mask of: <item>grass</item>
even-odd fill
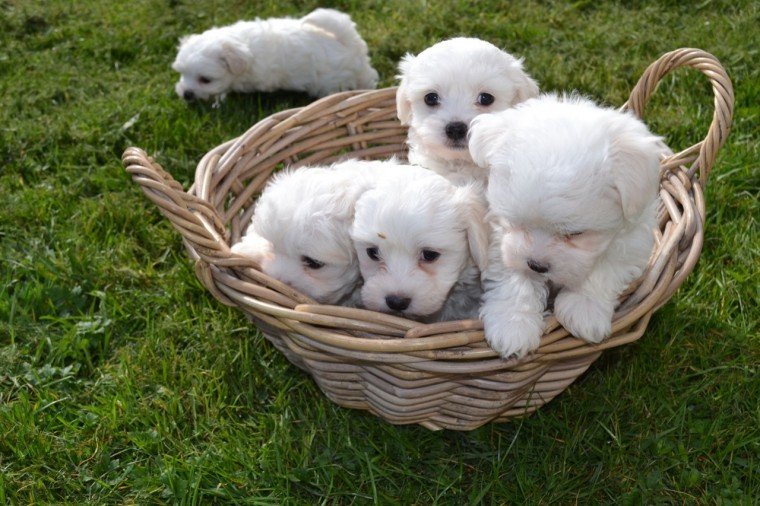
[[[220,108],[185,104],[173,94],[171,64],[178,36],[251,16],[302,15],[318,5],[314,2],[137,0],[133,2],[4,0],[0,2],[0,238],[0,503],[369,503],[678,503],[751,504],[760,496],[760,402],[758,316],[758,228],[760,89],[756,36],[760,13],[757,2],[559,2],[342,1],[329,4],[351,13],[366,38],[384,86],[393,84],[398,57],[454,35],[478,35],[525,57],[526,66],[546,90],[577,89],[604,103],[620,105],[646,65],[664,52],[682,46],[698,46],[718,56],[732,76],[737,98],[734,128],[706,188],[708,211],[704,251],[695,271],[667,305],[655,315],[643,340],[604,354],[576,384],[532,416],[507,424],[490,424],[470,433],[432,432],[417,426],[395,427],[366,413],[335,407],[319,391],[311,379],[290,364],[237,312],[215,302],[195,278],[178,236],[120,168],[122,149],[135,144],[149,151],[185,185],[190,183],[196,162],[207,151],[275,111],[308,103],[308,97],[291,93],[232,95]],[[697,74],[678,72],[664,81],[648,109],[648,121],[675,149],[691,145],[703,136],[713,108],[709,88]]]

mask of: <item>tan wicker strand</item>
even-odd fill
[[[305,107],[278,112],[256,123],[240,136],[211,149],[198,163],[193,185],[186,193],[159,164],[138,148],[126,149],[122,163],[146,196],[179,231],[201,282],[220,302],[240,308],[276,349],[295,365],[310,374],[328,398],[341,406],[366,410],[390,422],[400,424],[416,423],[431,429],[470,430],[492,421],[501,422],[528,415],[560,394],[606,350],[634,342],[643,336],[654,311],[666,303],[696,265],[704,239],[705,204],[702,189],[731,127],[734,97],[731,82],[717,59],[700,49],[686,48],[666,53],[645,70],[622,109],[629,109],[641,117],[649,99],[664,76],[681,67],[696,69],[709,81],[714,95],[712,120],[704,139],[661,160],[661,203],[652,256],[645,272],[622,294],[613,321],[613,335],[596,346],[572,337],[551,315],[545,319],[546,329],[538,351],[522,359],[501,359],[484,341],[482,322],[472,320],[427,324],[356,308],[319,305],[305,295],[262,273],[255,262],[232,253],[229,248],[244,232],[253,213],[255,200],[273,173],[283,167],[332,162],[352,156],[376,159],[397,156],[404,160],[406,129],[396,121],[395,88],[345,92],[325,97]]]
[[[708,77],[713,89],[714,99],[714,111],[712,121],[707,136],[700,144],[698,157],[689,171],[690,176],[698,171],[700,182],[704,185],[717,156],[718,151],[723,145],[729,133],[732,120],[734,99],[732,84],[726,72],[715,57],[699,49],[691,48],[682,48],[665,54],[647,68],[633,89],[627,102],[623,107],[631,109],[637,116],[643,117],[644,107],[660,81],[666,74],[679,67],[690,67],[698,70]]]

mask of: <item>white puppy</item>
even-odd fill
[[[492,233],[488,267],[483,276],[485,293],[481,314],[488,343],[503,356],[522,355],[537,348],[544,329],[543,313],[547,300],[547,282],[559,289],[554,304],[554,313],[560,323],[573,335],[595,344],[611,334],[611,322],[618,296],[643,272],[652,251],[659,183],[659,158],[664,149],[661,139],[651,134],[645,125],[633,115],[599,107],[590,101],[576,97],[543,96],[504,112],[480,116],[472,124],[470,147],[474,161],[491,171],[487,193]]]
[[[482,292],[480,285],[480,269],[486,265],[488,232],[485,223],[485,203],[482,199],[482,190],[469,186],[457,187],[441,176],[421,167],[409,166],[400,171],[387,172],[374,187],[359,198],[351,234],[358,256],[364,284],[361,290],[361,301],[367,309],[396,314],[425,321],[437,321],[476,318]]]
[[[474,164],[467,149],[468,125],[475,116],[484,113],[504,110],[538,95],[538,85],[522,70],[522,62],[488,42],[473,38],[454,38],[433,45],[416,56],[407,54],[399,64],[401,80],[396,99],[398,116],[402,124],[409,126],[408,141],[410,162],[438,172],[456,184],[464,184],[474,180],[485,183],[488,173]]]
[[[205,99],[214,96],[221,98],[229,91],[251,92],[256,91],[268,92],[280,89],[305,92],[317,97],[343,90],[376,88],[378,74],[370,65],[367,45],[358,33],[354,23],[347,14],[331,9],[317,9],[301,19],[281,18],[238,22],[232,25],[208,30],[203,33],[182,37],[173,69],[182,75],[175,88],[178,95],[186,100]]]
[[[360,281],[359,266],[349,233],[353,218],[355,204],[360,195],[374,184],[377,173],[394,166],[395,162],[373,162],[349,160],[329,167],[312,167],[280,172],[267,184],[257,202],[252,220],[240,242],[232,246],[233,252],[252,258],[259,263],[264,273],[289,285],[321,303],[328,304],[346,303],[353,306],[352,296]]]

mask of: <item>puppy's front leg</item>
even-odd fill
[[[227,93],[222,93],[220,94],[215,96],[212,103],[212,109],[216,109],[220,108],[225,99],[226,99]]]
[[[603,261],[578,288],[564,288],[557,294],[554,305],[554,312],[559,323],[573,335],[577,337],[593,343],[598,343],[611,334],[611,322],[618,295],[625,289],[627,282],[618,278],[617,273]]]
[[[484,281],[484,301],[480,311],[480,316],[484,323],[485,337],[490,346],[505,358],[512,356],[521,357],[538,348],[544,329],[543,311],[546,303],[547,289],[545,283],[535,280],[513,271],[503,271],[491,278],[487,271]]]

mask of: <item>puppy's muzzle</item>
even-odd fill
[[[385,299],[386,304],[391,310],[398,311],[402,311],[408,308],[411,302],[411,298],[394,295],[388,295]]]
[[[463,140],[466,138],[468,127],[464,122],[450,122],[445,127],[445,133],[448,138],[453,141],[458,142]]]
[[[542,274],[549,272],[549,265],[545,264],[529,259],[527,262],[528,267],[533,271],[537,273]]]
[[[191,90],[185,90],[183,93],[182,98],[187,101],[192,101],[196,99],[196,97],[195,93]]]

